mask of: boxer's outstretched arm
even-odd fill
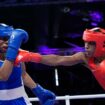
[[[31,62],[40,63],[52,66],[56,66],[60,65],[69,66],[79,63],[84,62],[84,56],[83,52],[80,52],[71,56],[62,56],[56,55],[50,54],[52,55],[41,55],[38,53],[34,53],[23,50],[20,50],[15,62],[17,63],[22,62]]]
[[[80,63],[84,61],[83,58],[83,54],[84,53],[80,52],[76,54],[75,54],[71,56],[72,55],[68,56],[64,56],[54,55],[53,54],[49,55],[43,55],[42,58],[41,63],[44,64],[50,65],[53,66],[57,66],[61,65],[66,66],[70,66],[74,65],[78,63]]]

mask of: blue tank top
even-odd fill
[[[22,74],[21,65],[20,65],[16,67],[15,65],[10,76],[8,80],[6,81],[1,81],[0,79],[0,90],[7,89],[11,89],[16,88],[22,86],[22,81],[21,76]],[[0,68],[4,62],[2,61],[0,61]]]

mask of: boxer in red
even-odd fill
[[[83,39],[85,44],[84,48],[85,46],[85,52],[79,52],[75,54],[68,56],[61,56],[52,54],[50,55],[41,55],[37,53],[33,53],[25,51],[20,51],[17,57],[16,62],[16,63],[23,62],[29,62],[29,61],[33,62],[40,63],[53,66],[63,65],[64,66],[70,66],[80,63],[82,63],[89,68],[95,77],[96,79],[102,87],[104,90],[105,88],[105,65],[104,67],[105,63],[105,30],[101,28],[97,27],[96,28],[88,29],[85,30],[83,34]],[[21,56],[21,57],[18,56],[22,55]]]

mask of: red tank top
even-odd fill
[[[97,66],[94,62],[94,60],[95,59],[91,58],[88,63],[91,70],[96,79],[105,91],[105,60],[104,60],[98,65]]]

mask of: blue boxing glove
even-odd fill
[[[12,31],[8,44],[8,47],[6,55],[6,59],[12,61],[14,61],[18,53],[18,49],[20,48],[22,42],[27,42],[28,38],[28,33],[25,31],[21,29],[16,29]]]
[[[38,87],[33,88],[32,91],[35,95],[39,98],[41,105],[54,105],[56,96],[55,95],[54,93],[50,91],[45,89],[39,85],[36,86]]]

